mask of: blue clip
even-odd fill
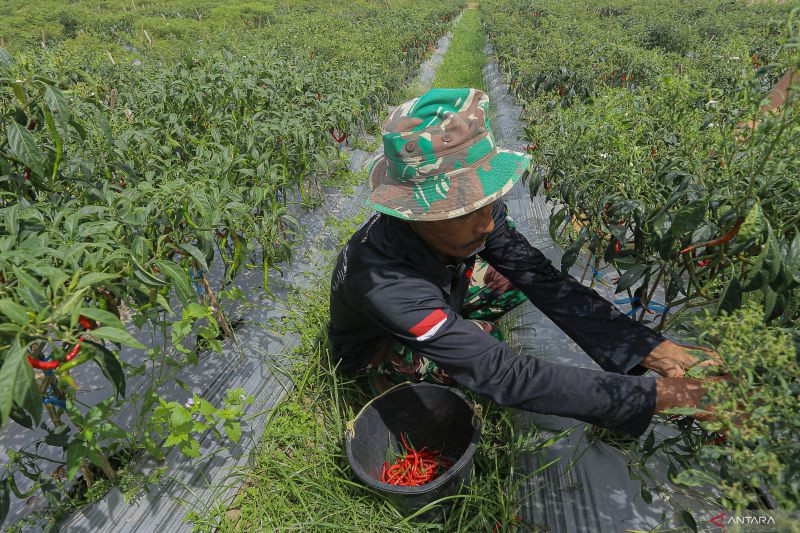
[[[189,270],[191,280],[192,278],[192,283],[196,291],[200,296],[204,296],[205,292],[204,288],[196,281],[203,278],[203,274],[201,270],[198,270],[198,274],[196,277],[194,270],[190,265]]]
[[[66,404],[65,400],[63,400],[49,396],[42,399],[43,404],[49,404],[59,408],[66,409]]]

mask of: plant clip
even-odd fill
[[[205,295],[205,288],[196,280],[200,280],[203,278],[203,274],[202,270],[197,269],[197,274],[195,274],[195,269],[190,265],[189,270],[190,277],[195,290],[201,297]]]

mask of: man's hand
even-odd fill
[[[699,403],[707,392],[702,381],[689,378],[671,378],[667,377],[656,379],[656,405],[655,412],[659,413],[672,408],[679,407],[699,408]],[[706,405],[703,411],[692,416],[698,420],[709,421],[714,420],[716,413],[715,405]],[[721,380],[732,381],[731,375],[705,378],[705,382],[717,382]],[[738,427],[742,420],[738,420],[734,422]]]
[[[723,364],[719,354],[707,348],[697,347],[690,348],[704,350],[710,358],[706,360],[701,360],[690,352],[689,347],[681,346],[667,339],[655,348],[642,360],[641,365],[658,373],[667,378],[676,378],[683,377],[686,371],[695,366],[715,366]]]
[[[684,407],[697,408],[706,391],[700,381],[687,378],[677,378],[667,377],[656,380],[656,405],[655,412],[659,413],[672,408],[679,407]],[[708,415],[699,414],[694,417],[703,420],[710,418],[710,412]]]

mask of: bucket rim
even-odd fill
[[[428,492],[444,484],[458,472],[468,462],[473,460],[475,450],[480,439],[483,423],[480,413],[480,405],[473,402],[459,389],[443,385],[424,382],[404,382],[393,387],[369,401],[347,425],[345,436],[347,457],[351,468],[360,480],[370,487],[383,492],[390,492],[394,494],[419,494]],[[458,460],[441,476],[429,483],[423,485],[410,487],[388,484],[371,478],[360,468],[356,468],[356,463],[352,450],[352,440],[355,435],[355,424],[365,411],[367,407],[380,398],[385,397],[407,387],[425,388],[424,387],[445,389],[454,394],[464,401],[473,413],[472,421],[473,431],[469,444]]]

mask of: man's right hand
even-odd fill
[[[689,378],[667,377],[656,379],[656,414],[672,408],[681,407],[699,408],[699,404],[706,392],[701,381]],[[703,421],[712,418],[712,412],[709,411],[692,416]]]

